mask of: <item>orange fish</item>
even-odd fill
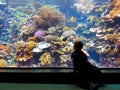
[[[25,10],[24,12],[28,14],[30,14],[34,12],[31,10]]]

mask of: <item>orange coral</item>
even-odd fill
[[[1,44],[0,45],[0,50],[2,50],[6,51],[9,56],[10,54],[10,48]]]
[[[110,18],[112,19],[116,17],[116,15],[117,17],[119,13],[120,15],[120,1],[119,0],[115,0],[113,1],[114,7],[110,12],[109,15],[110,13]]]
[[[108,41],[115,42],[117,41],[117,35],[115,34],[107,34],[106,37],[108,40]]]
[[[32,36],[33,37],[29,37],[28,40],[29,41],[36,41],[36,37]]]

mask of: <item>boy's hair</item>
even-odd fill
[[[74,48],[73,46],[74,50],[81,50],[83,48],[83,44],[81,40],[75,40],[74,44]]]

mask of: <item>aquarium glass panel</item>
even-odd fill
[[[73,50],[73,46],[74,40],[79,38],[84,44],[83,50],[87,52],[85,53],[89,54],[89,59],[88,57],[89,62],[96,66],[100,68],[120,68],[120,0],[0,0],[0,67],[11,67],[15,68],[26,67],[38,68],[43,67],[57,67],[72,68],[73,66],[71,58],[71,53]]]

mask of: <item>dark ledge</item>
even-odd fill
[[[16,83],[54,83],[71,84],[75,84],[76,82],[76,75],[77,74],[73,73],[73,69],[71,68],[0,68],[0,82],[5,82],[9,83],[7,82]],[[102,73],[103,71],[103,75],[101,78],[100,76],[101,80],[100,82],[105,83],[113,84],[114,83],[120,83],[120,69],[114,68],[110,69],[106,68],[101,68]]]

